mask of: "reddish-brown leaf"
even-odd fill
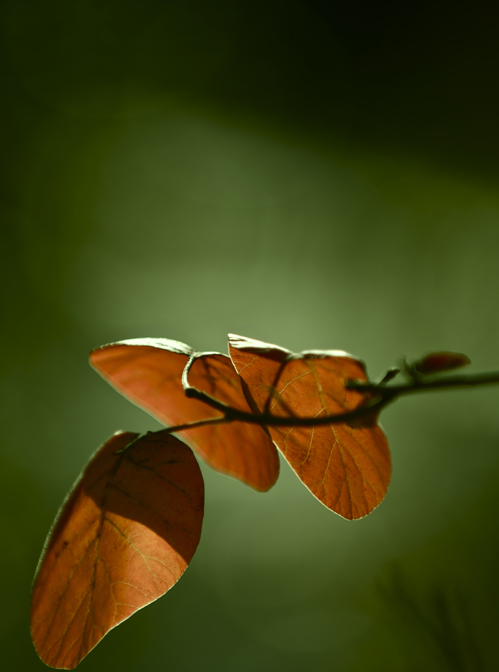
[[[170,426],[223,415],[201,401],[186,397],[181,382],[182,372],[189,358],[194,352],[190,347],[182,343],[165,339],[133,339],[104,346],[93,351],[90,355],[90,363],[106,380],[125,396],[165,424]],[[210,466],[221,472],[239,479],[259,491],[267,491],[275,484],[279,471],[279,460],[274,446],[265,431],[260,426],[235,422],[228,424],[206,426],[178,432]],[[196,358],[189,373],[190,384],[226,403],[245,411],[251,412],[242,390],[240,380],[228,356],[215,353],[207,353]]]
[[[422,374],[427,375],[438,374],[438,373],[463,367],[470,364],[471,362],[468,356],[460,353],[446,352],[430,353],[414,364],[416,371]]]
[[[130,433],[117,433],[107,441],[91,459],[62,506],[47,540],[33,584],[31,615],[31,629],[34,645],[42,661],[55,668],[73,669],[107,632],[136,611],[163,595],[177,582],[194,554],[200,538],[204,503],[204,488],[200,469],[190,449],[175,437],[150,434],[141,438],[127,450],[122,450],[139,435]]]
[[[272,439],[302,481],[323,504],[347,519],[358,519],[370,513],[383,499],[387,491],[391,474],[390,452],[386,438],[374,417],[345,423],[306,427],[269,427]],[[355,409],[366,397],[357,391],[346,389],[345,381],[349,379],[367,380],[363,363],[341,351],[310,351],[295,355],[283,348],[238,336],[229,335],[229,350],[234,366],[246,385],[246,391],[261,413],[271,394],[270,411],[277,416],[317,417],[338,414]]]

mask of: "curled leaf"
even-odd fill
[[[391,460],[387,440],[375,417],[371,416],[349,422],[309,427],[300,426],[288,427],[269,426],[270,435],[281,452],[307,488],[326,506],[348,520],[360,518],[371,512],[382,500],[387,492],[391,475]],[[367,380],[363,362],[341,351],[308,351],[295,355],[281,347],[229,334],[229,352],[235,367],[245,384],[245,391],[261,413],[268,406],[273,415],[288,417],[317,417],[338,414],[356,409],[366,398],[367,394],[345,388],[348,379]]]
[[[425,375],[431,375],[463,367],[471,363],[470,359],[463,353],[443,352],[435,352],[427,355],[413,364],[413,368],[419,373]]]
[[[113,628],[136,611],[160,597],[176,583],[192,558],[200,539],[204,502],[204,488],[200,469],[190,449],[178,439],[169,435],[146,435],[124,450],[139,435],[121,432],[114,435],[94,454],[61,508],[48,538],[34,579],[31,608],[31,633],[36,650],[43,662],[52,667],[71,669]]]
[[[181,382],[182,373],[190,357],[196,353],[189,346],[179,342],[166,339],[134,339],[103,346],[90,353],[90,363],[107,381],[126,397],[168,426],[176,425],[203,419],[222,416],[220,412],[198,400],[186,397]],[[234,422],[229,424],[209,425],[182,431],[178,434],[214,469],[238,479],[257,490],[265,492],[275,484],[279,471],[279,461],[275,448],[265,430],[260,426]],[[239,378],[228,356],[217,353],[205,353],[196,356],[189,373],[189,382],[193,386],[240,410],[250,412]]]

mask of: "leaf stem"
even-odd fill
[[[170,434],[172,433],[195,428],[207,425],[220,424],[232,421],[224,415],[194,421],[174,426],[164,429],[153,433],[157,434],[166,433]]]

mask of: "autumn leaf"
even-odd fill
[[[35,647],[42,661],[51,667],[71,669],[114,627],[140,609],[166,593],[180,578],[194,554],[200,538],[204,504],[204,485],[199,467],[190,449],[178,439],[170,435],[149,434],[140,438],[128,450],[122,450],[137,438],[137,434],[120,432],[114,435],[94,454],[61,508],[46,542],[33,584],[31,615],[31,632]]]
[[[347,519],[358,519],[370,513],[383,499],[388,489],[391,473],[391,460],[387,440],[375,417],[371,416],[346,423],[315,426],[269,427],[271,437],[294,471],[316,498],[329,508]],[[341,351],[308,351],[295,355],[281,347],[229,334],[229,352],[236,370],[244,381],[246,393],[260,412],[264,411],[266,404],[273,415],[284,417],[317,417],[342,413],[356,409],[366,398],[366,394],[344,387],[347,379],[367,380],[365,368],[361,361]]]
[[[184,368],[194,351],[188,345],[167,339],[134,339],[103,346],[90,353],[90,363],[107,381],[126,397],[168,426],[176,425],[222,415],[219,411],[198,400],[186,397],[180,380]],[[238,479],[257,490],[265,492],[275,484],[279,471],[279,462],[276,450],[265,430],[260,426],[235,422],[228,424],[212,425],[182,431],[178,434],[214,469]],[[228,356],[217,353],[201,353],[195,360],[190,370],[189,381],[191,385],[240,410],[251,412],[242,390],[240,380]]]

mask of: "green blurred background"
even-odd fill
[[[450,2],[391,5],[356,1],[134,0],[4,0],[0,8],[1,146],[1,352],[0,521],[2,669],[44,670],[29,641],[28,618],[30,582],[48,529],[62,499],[91,452],[116,430],[146,431],[160,425],[118,395],[87,366],[87,351],[109,341],[144,336],[174,338],[204,350],[225,350],[228,331],[299,349],[342,348],[364,359],[373,378],[405,356],[444,348],[469,354],[475,371],[499,369],[498,335],[499,167],[497,27],[488,4],[479,2],[462,9]],[[201,543],[189,569],[172,592],[110,633],[81,665],[81,670],[135,672],[146,670],[300,671],[498,670],[497,648],[499,456],[498,390],[492,388],[405,399],[386,411],[382,420],[393,450],[394,478],[384,504],[367,518],[351,524],[323,508],[283,463],[279,484],[265,496],[204,468],[207,511]]]

